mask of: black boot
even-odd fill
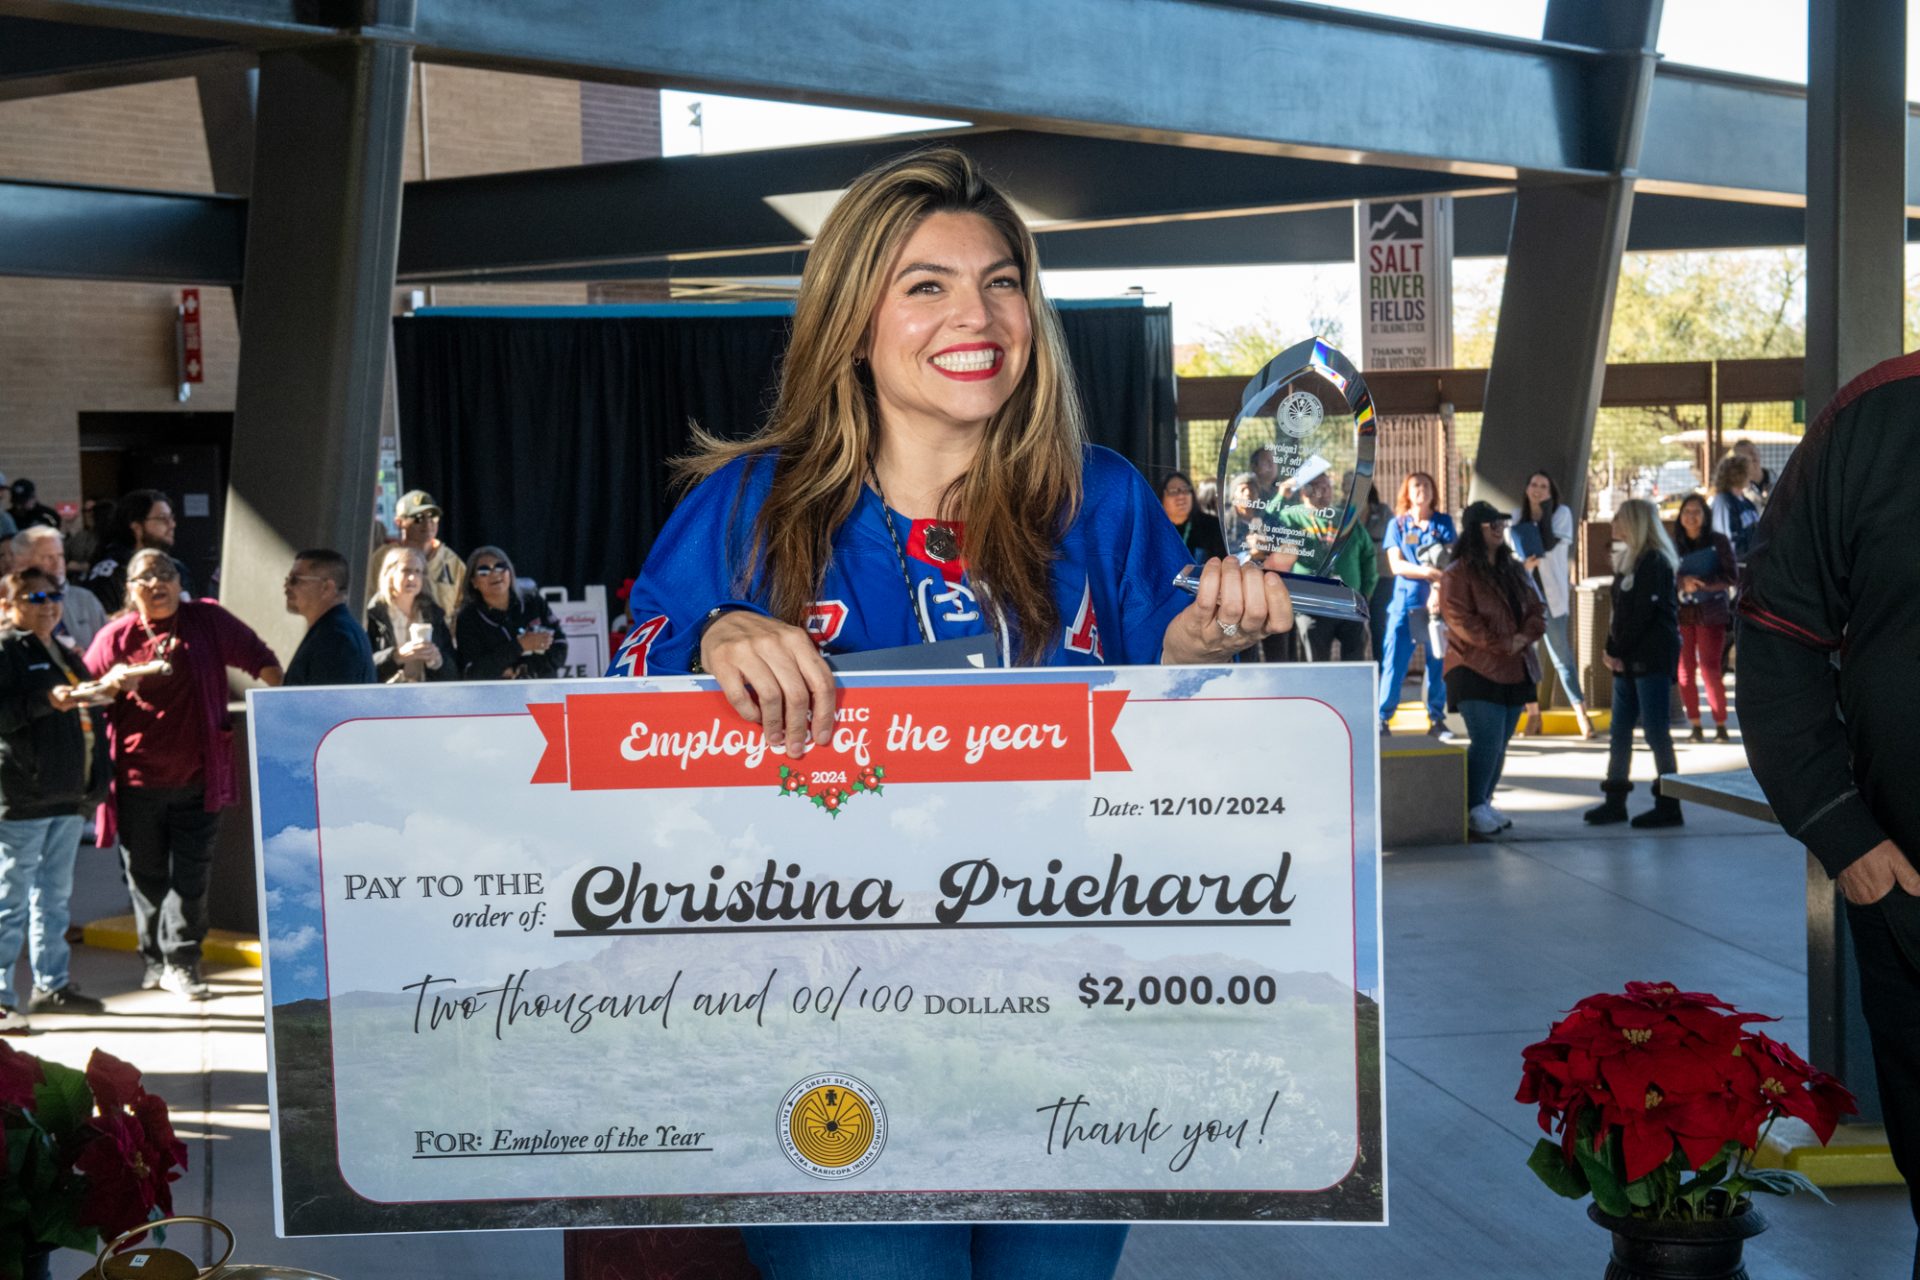
[[[1700,743],[1705,741],[1705,734],[1702,725],[1696,722],[1692,726],[1687,741],[1691,743]]]
[[[1640,829],[1672,827],[1682,825],[1684,821],[1679,800],[1659,793],[1655,783],[1656,794],[1653,808],[1631,819],[1631,826]]]
[[[1585,822],[1592,825],[1604,825],[1627,821],[1629,817],[1626,807],[1626,797],[1632,790],[1632,782],[1617,782],[1609,780],[1601,783],[1601,789],[1605,797],[1602,804],[1585,812],[1584,817]]]

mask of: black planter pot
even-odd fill
[[[1685,1222],[1613,1217],[1589,1204],[1589,1219],[1612,1232],[1613,1249],[1604,1280],[1749,1280],[1742,1259],[1745,1240],[1762,1232],[1767,1224],[1762,1214],[1750,1204],[1730,1218]]]

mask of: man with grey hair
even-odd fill
[[[55,636],[70,636],[78,651],[83,653],[106,621],[105,607],[91,591],[70,589],[66,581],[66,563],[62,533],[58,530],[41,524],[21,530],[11,538],[10,544],[14,568],[35,567],[41,569],[65,595],[63,617]]]

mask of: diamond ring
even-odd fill
[[[1238,635],[1240,630],[1236,624],[1223,622],[1217,624],[1224,635],[1228,637],[1234,637]]]

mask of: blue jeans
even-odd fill
[[[1575,653],[1570,636],[1570,614],[1563,614],[1557,617],[1549,616],[1546,620],[1545,644],[1549,656],[1570,704],[1577,707],[1583,705],[1583,696],[1579,677],[1574,665]]]
[[[70,948],[65,937],[78,847],[84,826],[79,814],[59,817],[0,821],[0,965],[0,1004],[14,1005],[12,984],[15,965],[25,943],[36,990],[53,991],[69,985]]]
[[[1672,674],[1664,670],[1654,674],[1638,676],[1616,675],[1612,695],[1609,763],[1606,780],[1611,783],[1625,783],[1629,781],[1634,728],[1639,724],[1653,754],[1658,774],[1677,773],[1677,760],[1672,741],[1670,723]]]
[[[1389,606],[1384,634],[1380,639],[1381,669],[1379,714],[1383,724],[1391,719],[1399,703],[1403,679],[1416,650],[1424,656],[1425,700],[1430,723],[1444,723],[1446,694],[1443,678],[1443,658],[1432,651],[1426,628],[1413,626],[1411,615],[1414,611],[1397,598]],[[1425,618],[1427,612],[1422,608],[1420,615]]]
[[[1502,775],[1508,743],[1517,722],[1517,708],[1508,705],[1482,700],[1462,700],[1459,705],[1469,736],[1467,763],[1467,800],[1470,809],[1490,802],[1492,794]]]
[[[741,1228],[748,1252],[765,1280],[1111,1280],[1127,1238],[1128,1226],[1105,1224],[963,1224],[847,1226],[766,1226]]]

